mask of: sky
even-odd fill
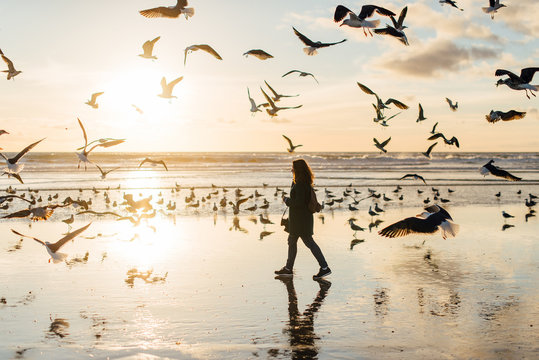
[[[33,151],[74,151],[84,143],[77,117],[85,124],[89,140],[109,137],[126,139],[125,143],[104,151],[172,152],[177,151],[284,151],[287,144],[280,134],[286,134],[306,152],[377,151],[373,144],[374,137],[381,141],[392,138],[387,147],[388,153],[401,151],[424,152],[432,142],[426,139],[437,121],[437,130],[459,139],[460,149],[440,143],[434,151],[476,152],[481,151],[539,151],[539,96],[527,99],[523,91],[514,91],[505,86],[496,87],[495,69],[502,68],[519,74],[522,68],[539,65],[539,0],[501,0],[506,5],[492,19],[481,10],[488,0],[458,0],[462,12],[433,0],[383,0],[375,3],[398,14],[407,5],[406,32],[410,46],[405,46],[395,39],[378,35],[365,37],[362,30],[339,25],[333,22],[335,7],[340,4],[358,12],[364,3],[311,0],[237,1],[191,0],[189,6],[196,10],[191,19],[148,19],[138,14],[139,10],[176,3],[170,0],[79,1],[67,0],[3,0],[0,4],[0,48],[22,73],[12,81],[0,76],[0,128],[10,132],[0,137],[0,145],[6,152],[19,151],[30,143],[46,137]],[[280,93],[300,96],[280,100],[280,106],[304,105],[298,109],[281,111],[273,118],[261,112],[251,116],[247,88],[257,103],[265,101],[259,87],[265,88],[264,79]],[[410,106],[383,127],[373,122],[373,96],[362,93],[356,82],[365,84],[383,99],[396,98]],[[317,56],[307,56],[302,50],[304,46],[293,33],[292,26],[314,41],[333,42],[348,39],[344,43],[319,50]],[[487,123],[484,116],[492,110],[507,111],[511,109],[528,112],[524,119],[509,122]],[[201,51],[190,54],[184,67],[183,50],[192,44],[209,44],[223,57],[221,62]],[[162,76],[170,81],[180,76],[185,77],[174,89],[175,100],[158,98]],[[143,42],[161,36],[154,48],[155,61],[141,58]],[[241,55],[251,49],[263,49],[275,58],[263,61]],[[281,76],[292,69],[314,73],[320,84],[309,77]],[[92,93],[104,91],[96,110],[85,104]],[[419,102],[423,107],[427,120],[416,124]],[[458,111],[452,112],[445,100],[446,96],[459,103]],[[382,27],[391,19],[375,15]],[[393,108],[385,112],[389,117],[401,110]],[[133,103],[145,112],[141,115],[133,107]],[[537,73],[532,84],[539,84]],[[0,61],[1,70],[8,68]]]

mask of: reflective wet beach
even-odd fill
[[[161,196],[177,198],[178,210],[175,216],[160,212],[136,226],[127,221],[117,221],[112,217],[76,216],[73,229],[94,221],[88,230],[62,249],[69,255],[66,263],[48,264],[48,255],[39,243],[13,235],[10,228],[44,240],[57,241],[69,227],[60,220],[69,217],[70,210],[58,209],[49,221],[32,223],[28,219],[1,221],[0,230],[3,236],[0,267],[0,357],[42,358],[105,357],[117,358],[145,354],[163,357],[204,359],[273,358],[376,359],[385,358],[535,358],[539,352],[538,309],[539,224],[536,217],[525,218],[524,198],[538,187],[522,184],[498,187],[457,186],[450,196],[444,186],[439,192],[453,200],[445,206],[462,229],[456,239],[443,240],[440,235],[387,239],[377,235],[367,211],[370,200],[360,203],[358,212],[347,211],[344,205],[315,216],[315,237],[334,271],[325,283],[314,282],[310,277],[319,269],[306,248],[300,244],[293,280],[274,279],[273,271],[284,265],[287,239],[280,227],[277,203],[266,214],[276,224],[264,225],[243,211],[237,217],[221,210],[212,216],[212,201],[196,209],[186,208],[184,200],[191,190],[182,189],[175,196],[160,189],[152,192],[155,204]],[[419,212],[430,186],[406,186],[402,191],[407,201],[399,202],[390,187],[377,189],[395,200],[389,202],[377,201],[386,210],[379,218],[384,221],[378,228]],[[102,194],[84,190],[83,197],[94,199],[94,210],[105,210]],[[354,234],[346,221],[352,215],[367,230]],[[275,188],[257,189],[273,202]],[[108,190],[112,199],[121,197],[122,191]],[[502,209],[516,217],[506,220],[501,216]],[[198,198],[212,189],[195,189]],[[148,193],[133,192],[135,198]],[[331,188],[336,194],[345,188]],[[243,189],[246,196],[255,190]],[[493,196],[501,188],[501,198]],[[418,187],[427,193],[417,195]]]

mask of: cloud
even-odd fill
[[[493,49],[473,46],[469,48],[461,47],[457,46],[454,42],[447,40],[433,40],[420,48],[419,45],[417,50],[408,52],[408,56],[383,56],[389,59],[380,63],[378,67],[409,76],[426,77],[440,76],[442,72],[450,71],[453,72],[458,71],[478,60],[491,59],[497,57],[497,51]]]
[[[537,21],[537,14],[539,14],[539,1],[535,0],[521,0],[517,2],[512,2],[505,8],[500,9],[498,13],[495,16],[495,20],[499,20],[505,23],[508,27],[525,35],[532,37],[532,39],[536,39],[539,32],[539,21]]]

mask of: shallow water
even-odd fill
[[[300,243],[293,281],[274,280],[273,271],[285,264],[286,236],[278,224],[282,205],[274,195],[275,188],[255,188],[272,203],[266,214],[276,224],[263,226],[244,210],[237,218],[228,210],[211,211],[212,200],[196,209],[186,207],[184,199],[191,192],[185,188],[176,193],[158,189],[133,191],[135,199],[152,194],[154,206],[162,210],[169,199],[179,204],[174,212],[164,211],[134,227],[127,221],[116,221],[113,216],[76,215],[74,229],[93,221],[88,230],[61,250],[68,254],[67,263],[51,264],[43,247],[30,239],[20,240],[10,229],[55,242],[69,227],[60,221],[75,211],[71,208],[57,209],[49,220],[30,224],[29,219],[1,220],[0,271],[0,327],[0,358],[145,358],[162,357],[188,359],[307,358],[333,359],[472,358],[536,358],[539,354],[539,289],[539,223],[536,217],[524,218],[528,210],[523,203],[528,193],[537,193],[538,185],[515,184],[454,187],[455,193],[448,195],[446,187],[440,188],[441,196],[452,200],[445,206],[461,229],[456,238],[443,240],[440,235],[387,239],[375,234],[383,226],[420,212],[425,197],[432,196],[431,186],[408,184],[401,192],[406,200],[398,201],[391,185],[376,188],[395,200],[388,202],[376,200],[385,210],[380,227],[368,230],[370,198],[359,203],[359,211],[351,213],[345,206],[323,209],[324,220],[315,216],[315,235],[332,269],[330,284],[314,282],[310,277],[319,269],[306,248]],[[118,210],[104,205],[103,193],[63,191],[59,195],[93,199],[95,211]],[[355,235],[346,222],[352,214],[366,230]],[[121,201],[123,190],[109,190],[110,199]],[[194,189],[198,199],[213,189]],[[505,221],[501,214],[502,209],[516,217]],[[163,205],[156,205],[160,191],[165,200]],[[332,187],[333,192],[340,194],[345,188]],[[351,248],[352,239],[364,240]],[[11,211],[25,206],[13,203]],[[262,230],[272,233],[260,239]],[[362,195],[367,193],[366,188],[358,187]],[[502,231],[503,224],[515,225]],[[319,199],[326,200],[320,188]],[[234,199],[232,188],[227,196]],[[256,189],[243,190],[248,195]]]

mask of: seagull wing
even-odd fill
[[[375,11],[379,14],[385,16],[395,16],[396,14],[389,10],[375,5],[363,5],[359,14],[358,13],[358,18],[363,19],[365,19],[372,16],[373,15]]]
[[[430,146],[429,147],[425,153],[425,155],[426,153],[429,157],[432,150],[438,143],[439,142],[436,142]]]
[[[144,159],[143,159],[141,163],[140,163],[138,167],[140,168],[141,166],[147,162],[151,162],[151,159],[147,158],[146,158]]]
[[[391,138],[390,136],[389,138],[384,141],[384,142],[380,144],[383,148],[384,147],[390,142]]]
[[[459,144],[458,140],[454,135],[449,141],[457,146],[458,149],[460,147]]]
[[[9,71],[15,71],[15,69],[12,61],[3,54],[0,49],[0,54],[2,58],[8,67]]]
[[[529,68],[525,68],[521,70],[521,73],[520,78],[526,83],[528,83],[533,79],[535,72],[539,71],[539,67],[531,67]]]
[[[377,139],[375,138],[373,138],[374,143],[378,146],[382,146],[381,145]]]
[[[304,35],[302,34],[293,27],[294,32],[303,43],[308,46],[316,46],[316,44]]]
[[[334,20],[335,22],[339,22],[343,20],[349,12],[350,13],[355,15],[351,10],[342,5],[338,5],[336,8],[334,15]]]
[[[401,102],[395,99],[391,98],[390,98],[384,103],[387,105],[391,104],[393,103],[397,108],[405,110],[409,108],[410,107]]]
[[[160,6],[162,7],[158,7],[139,11],[139,13],[145,17],[150,18],[156,18],[160,17],[171,18],[177,18],[181,13],[181,9],[178,7],[168,7]]]
[[[424,116],[424,114],[423,109],[421,104],[419,102],[419,118],[423,118]]]
[[[284,77],[290,74],[296,72],[300,72],[301,74],[301,71],[297,70],[292,70],[288,72],[281,76]]]
[[[431,131],[431,133],[435,133],[435,130],[438,124],[438,122],[436,122]]]
[[[375,93],[367,87],[364,85],[358,82],[357,81],[357,85],[361,88],[361,90],[368,94],[372,95],[376,95],[374,96],[378,95]]]
[[[513,110],[511,110],[507,112],[500,112],[500,116],[503,121],[508,121],[512,120],[521,119],[526,115],[526,112],[521,112]]]
[[[12,176],[18,180],[21,184],[25,184],[24,183],[21,177],[20,178],[20,174],[12,173],[9,175]]]
[[[31,209],[24,209],[4,216],[1,218],[23,218],[29,216],[31,213]]]
[[[183,76],[180,76],[180,77],[174,80],[169,83],[168,82],[168,87],[172,88],[171,89],[177,84],[181,81],[183,80]]]
[[[512,80],[519,81],[521,80],[521,78],[515,74],[510,71],[503,69],[497,69],[495,72],[495,76],[499,76],[508,75]]]
[[[337,42],[329,43],[320,43],[315,46],[319,48],[323,47],[327,47],[338,44],[342,43],[346,41],[347,41],[347,39],[343,39],[343,40]]]
[[[12,163],[15,163],[21,158],[34,147],[39,143],[45,139],[45,138],[42,139],[29,145],[20,152],[14,157],[8,160]]]
[[[519,181],[523,179],[518,177],[517,177],[502,169],[494,165],[491,166],[493,167],[489,169],[491,173],[495,176],[504,178],[511,181]]]
[[[398,26],[395,27],[402,30],[402,26],[407,13],[407,6],[402,9],[398,19]]]
[[[206,44],[202,44],[200,45],[196,45],[199,49],[204,51],[210,54],[219,60],[222,60],[222,57],[210,46]]]
[[[258,58],[263,60],[269,58],[273,58],[273,56],[263,50],[259,49],[254,49],[246,52],[242,55],[248,56],[246,55],[252,55]]]
[[[67,234],[67,235],[62,238],[55,243],[48,245],[49,249],[54,253],[58,251],[64,244],[73,239],[88,228],[91,224],[92,223],[90,223],[85,226]]]
[[[92,94],[90,102],[95,103],[98,96],[102,95],[105,92],[97,92],[99,93],[94,93]]]
[[[260,88],[263,94],[266,99],[266,100],[272,108],[275,108],[275,105],[272,99],[266,94],[262,88]],[[271,87],[270,90],[272,90]],[[269,85],[268,86],[269,88]]]
[[[435,140],[441,137],[442,138],[445,140],[446,140],[445,136],[441,133],[437,133],[433,135],[428,138],[427,140]]]
[[[166,171],[168,171],[168,169],[165,162],[163,161],[165,160],[161,160],[157,162],[162,165],[163,165]]]
[[[376,34],[383,35],[387,35],[397,37],[401,37],[402,35],[399,31],[395,30],[397,29],[386,24],[386,28],[377,29],[373,29]]]
[[[422,219],[417,217],[409,217],[388,226],[380,231],[379,230],[379,235],[391,238],[399,237],[408,235],[414,233],[432,234],[437,231],[438,227],[434,225],[426,219]]]
[[[17,235],[20,235],[18,236],[29,238],[34,240],[40,243],[45,246],[47,245],[41,240],[34,237],[28,236],[20,233],[12,229],[10,230]]]
[[[453,107],[453,105],[452,101],[448,98],[447,97],[445,98],[450,107]]]
[[[402,180],[409,177],[414,177],[414,174],[407,174],[403,176],[398,180]]]
[[[284,135],[282,135],[287,141],[288,142],[291,149],[295,147],[294,146],[291,140],[291,139]]]
[[[279,94],[267,83],[268,82],[264,80],[265,83],[268,88],[273,94],[276,98]]]

